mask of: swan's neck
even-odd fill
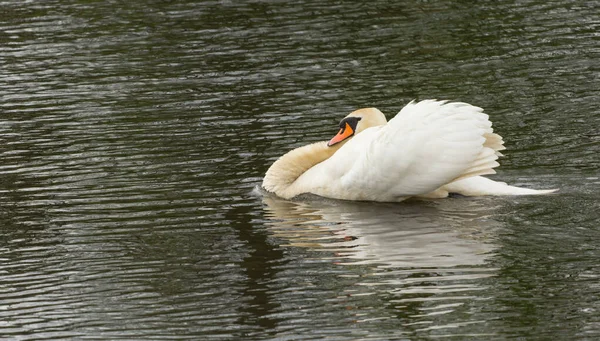
[[[343,143],[330,147],[327,146],[327,142],[322,141],[292,150],[281,157],[268,169],[262,183],[263,188],[270,192],[272,192],[283,198],[289,199],[301,193],[292,193],[290,187],[301,175],[314,166],[327,159],[335,153]]]

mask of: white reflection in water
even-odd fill
[[[495,248],[494,236],[501,224],[489,217],[495,209],[492,198],[453,198],[436,201],[418,201],[392,204],[339,201],[320,198],[298,201],[286,201],[266,194],[263,199],[268,217],[272,219],[269,223],[275,235],[288,242],[291,246],[308,248],[319,251],[330,251],[340,264],[376,264],[381,267],[408,268],[445,268],[461,266],[475,266],[484,264]]]
[[[493,219],[501,203],[492,198],[452,198],[434,201],[409,201],[401,203],[374,203],[339,201],[312,197],[297,201],[287,201],[265,194],[263,200],[272,233],[290,248],[302,248],[309,251],[307,256],[346,266],[348,271],[336,274],[344,280],[345,286],[341,290],[353,300],[356,309],[356,322],[366,322],[379,319],[388,319],[408,331],[427,333],[430,328],[446,329],[453,335],[462,325],[457,324],[458,310],[464,314],[459,320],[468,324],[485,322],[481,317],[470,313],[470,304],[488,299],[487,294],[488,285],[483,280],[498,273],[488,260],[498,247],[495,243],[502,224]]]

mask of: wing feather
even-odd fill
[[[410,196],[428,193],[454,180],[477,175],[494,173],[493,167],[499,166],[496,160],[504,148],[502,138],[498,135],[493,133],[492,124],[481,108],[464,103],[429,100],[418,102],[411,102],[406,106],[376,134],[364,134],[369,136],[369,142],[358,138],[361,134],[357,135],[354,142],[368,143],[363,152],[358,154],[351,167],[342,177],[342,183],[354,190],[370,194],[372,200],[388,200],[394,197]]]

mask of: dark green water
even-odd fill
[[[293,1],[52,1],[0,1],[0,338],[10,340],[75,339],[106,340],[226,339],[235,340],[431,340],[595,340],[600,338],[600,5],[594,1],[459,1],[355,2]],[[375,105],[390,117],[415,97],[460,100],[485,108],[508,148],[495,177],[519,186],[562,189],[558,195],[541,197],[467,198],[387,204],[350,203],[330,201],[289,202],[255,193],[269,164],[289,149],[335,135],[338,120],[354,109]]]

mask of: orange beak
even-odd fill
[[[350,125],[346,123],[345,127],[340,129],[340,130],[337,135],[332,138],[328,143],[327,146],[332,146],[348,138],[354,134],[354,132]]]

